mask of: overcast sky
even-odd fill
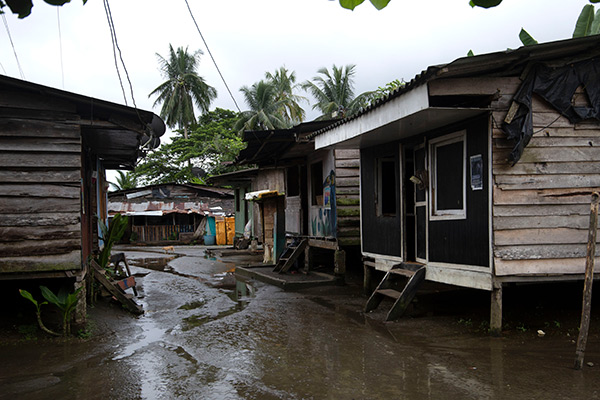
[[[379,12],[367,1],[352,11],[341,8],[336,0],[188,0],[203,35],[241,109],[247,109],[238,88],[264,78],[264,73],[284,66],[295,71],[299,82],[313,78],[319,68],[356,63],[356,93],[373,89],[395,79],[409,80],[430,65],[447,63],[466,55],[470,49],[479,54],[520,47],[518,34],[522,26],[541,43],[571,37],[577,17],[588,0],[504,0],[500,6],[492,9],[471,8],[466,0],[392,0],[387,8]],[[62,7],[53,7],[40,0],[33,0],[35,5],[30,16],[21,21],[6,8],[6,20],[25,79],[37,83],[123,104],[124,100],[116,71],[109,28],[102,0],[89,0],[85,7],[80,0],[74,0]],[[188,47],[191,52],[201,48],[204,52],[198,73],[219,92],[213,106],[235,110],[235,106],[219,76],[193,23],[184,0],[111,0],[110,6],[120,49],[132,83],[135,101],[138,107],[159,114],[148,94],[163,81],[158,66],[156,52],[167,57],[169,44]],[[17,78],[21,77],[6,28],[0,25],[0,73]],[[317,116],[309,104],[303,104],[311,119]],[[128,104],[133,105],[127,85]]]

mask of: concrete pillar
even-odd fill
[[[498,286],[495,284],[491,294],[490,321],[490,334],[493,336],[500,336],[502,331],[502,284],[498,284]]]
[[[346,252],[343,250],[336,250],[334,254],[334,273],[337,277],[341,277],[341,278],[345,277],[346,271]]]

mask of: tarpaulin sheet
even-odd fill
[[[509,139],[515,140],[516,144],[508,158],[512,166],[519,160],[525,148],[533,135],[532,96],[534,92],[551,104],[559,113],[567,118],[572,124],[588,119],[600,120],[600,60],[596,58],[572,63],[556,68],[541,64],[533,66],[512,100],[520,106],[510,123],[503,122],[502,127]],[[572,102],[573,97],[579,85],[584,88],[589,100],[589,107],[575,106]]]

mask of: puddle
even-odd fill
[[[132,258],[128,261],[131,265],[143,268],[159,271],[165,271],[168,267],[168,263],[176,258],[176,256],[171,256],[169,257],[163,257],[141,258]]]
[[[193,310],[201,307],[205,305],[205,303],[206,303],[204,299],[199,300],[201,301],[196,301],[188,303],[185,304],[179,307],[178,308],[178,309],[183,310]]]
[[[218,320],[231,315],[235,313],[243,310],[245,306],[238,303],[229,309],[220,312],[216,315],[196,315],[188,317],[182,319],[183,324],[181,329],[182,333],[188,331],[196,327],[198,327],[210,322]]]

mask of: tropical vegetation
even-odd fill
[[[575,38],[600,34],[600,9],[596,13],[594,5],[590,4],[586,4],[583,8],[577,20],[572,37]],[[524,46],[528,46],[538,44],[538,41],[533,38],[524,28],[520,30],[519,37]],[[589,0],[593,3],[600,1],[600,0],[595,1]]]
[[[282,66],[273,73],[269,72],[265,74],[266,79],[275,86],[275,101],[281,102],[281,108],[279,111],[285,120],[292,125],[300,124],[305,118],[305,111],[298,103],[308,101],[305,97],[295,94],[295,91],[301,86],[296,83],[296,75],[294,71],[288,71],[288,69]]]
[[[352,115],[368,105],[374,92],[365,92],[355,97],[354,86],[355,65],[350,64],[342,67],[335,66],[334,64],[330,72],[327,68],[322,68],[318,70],[319,75],[314,77],[311,81],[307,81],[302,84],[302,88],[308,91],[318,101],[313,105],[313,109],[317,109],[321,111],[322,115],[316,119],[322,120],[343,118]]]
[[[133,189],[138,187],[138,179],[136,175],[132,172],[124,172],[118,169],[117,173],[118,175],[115,182],[109,182],[114,190],[124,190]]]
[[[285,99],[278,99],[277,87],[270,80],[261,80],[249,87],[244,85],[240,90],[249,109],[240,113],[240,117],[233,128],[241,134],[243,131],[254,130],[283,129],[291,127],[292,123],[285,117]]]
[[[198,50],[191,55],[186,48],[180,47],[176,50],[169,44],[169,55],[167,59],[157,54],[162,75],[166,80],[149,94],[149,96],[157,95],[154,106],[162,104],[160,115],[165,121],[166,125],[171,128],[182,129],[186,138],[189,125],[196,122],[194,104],[203,112],[208,112],[210,105],[217,95],[216,89],[206,83],[204,79],[197,72],[202,51]]]
[[[231,164],[244,145],[244,144],[233,128],[240,115],[234,111],[217,108],[200,116],[197,124],[191,124],[189,132],[189,138],[185,138],[181,131],[176,131],[172,141],[149,153],[135,169],[134,175],[143,185],[172,182],[181,183],[193,182],[202,183],[202,176],[213,175],[231,171],[237,168]]]

